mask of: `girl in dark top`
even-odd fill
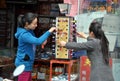
[[[114,81],[114,78],[113,77],[111,68],[109,66],[109,43],[104,33],[104,32],[101,27],[102,27],[100,23],[96,22],[95,22],[91,23],[91,24],[89,28],[89,34],[88,38],[84,33],[77,33],[79,37],[86,38],[87,40],[87,42],[78,43],[74,42],[70,42],[60,41],[60,46],[63,46],[67,48],[68,49],[84,50],[87,50],[87,55],[89,59],[91,62],[91,70],[90,81]]]

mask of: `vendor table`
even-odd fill
[[[77,60],[66,60],[56,59],[52,59],[54,60],[50,60],[50,74],[49,81],[52,81],[52,65],[53,63],[62,64],[67,64],[68,66],[68,81],[70,81],[71,68],[72,68],[73,63],[79,61]]]

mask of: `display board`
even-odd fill
[[[59,45],[59,41],[65,41],[66,42],[74,40],[73,39],[73,35],[72,37],[73,33],[73,29],[72,31],[73,27],[73,21],[72,23],[73,19],[72,17],[57,17],[56,20],[56,25],[58,32],[57,30],[56,37],[56,43],[55,50],[56,58],[64,59],[68,59],[71,58],[71,54],[72,50],[69,50],[63,47],[60,47]]]

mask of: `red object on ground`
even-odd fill
[[[90,75],[91,69],[90,71],[91,64],[88,58],[86,57],[88,56],[81,56],[80,59],[80,81],[90,81]],[[110,67],[112,67],[112,59],[110,57],[109,64],[110,62]]]

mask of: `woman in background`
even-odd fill
[[[17,33],[16,31],[15,36],[18,40],[18,46],[17,53],[16,57],[15,62],[16,67],[22,64],[26,65],[25,66],[25,69],[23,73],[18,76],[18,81],[32,81],[31,73],[34,61],[35,55],[36,45],[40,45],[41,44],[47,39],[54,30],[56,30],[56,28],[54,27],[52,27],[41,36],[39,37],[35,37],[35,35],[33,31],[37,26],[38,19],[37,18],[37,14],[31,13],[27,13],[23,15],[19,15],[18,18],[18,22]]]
[[[100,23],[96,22],[95,22],[91,23],[91,24],[89,28],[89,34],[88,38],[84,33],[78,33],[79,36],[83,38],[86,38],[87,40],[87,42],[79,43],[74,42],[70,42],[60,41],[60,46],[62,46],[68,49],[83,50],[87,50],[87,55],[89,59],[91,62],[91,70],[90,81],[114,81],[111,68],[110,69],[109,62],[109,43],[104,33],[104,32],[101,27],[102,27]]]

